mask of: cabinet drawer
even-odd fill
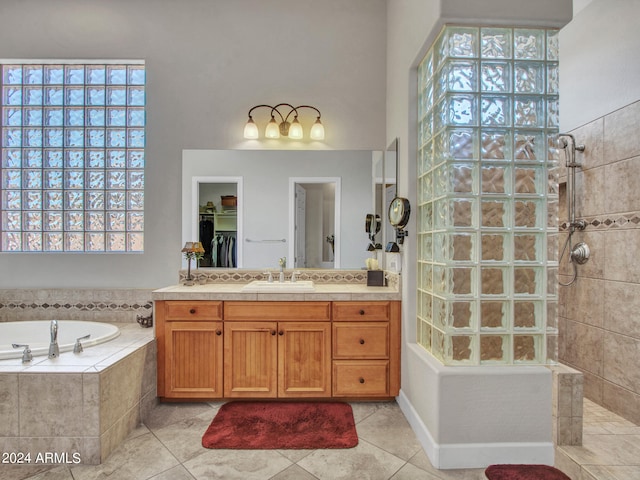
[[[390,316],[390,302],[333,302],[333,320],[365,321],[380,320],[389,320]]]
[[[258,320],[263,321],[304,321],[308,320],[313,321],[330,321],[330,302],[279,302],[259,301],[255,302],[227,301],[224,307],[224,319],[235,321],[254,321]]]
[[[187,320],[191,321],[206,320],[222,320],[222,302],[218,301],[165,301],[165,320]]]
[[[362,323],[349,323],[333,322],[333,358],[389,358],[388,340],[389,334],[389,324],[386,322]]]
[[[339,360],[333,362],[333,397],[344,396],[389,396],[389,391],[388,381],[389,375],[389,362],[381,360],[361,361],[356,361]]]

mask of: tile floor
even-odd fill
[[[221,404],[217,403],[199,404],[161,404],[153,412],[146,425],[140,427],[100,466],[23,467],[0,465],[0,480],[95,480],[102,479],[125,480],[208,480],[213,479],[236,480],[338,480],[385,479],[401,480],[485,480],[484,469],[438,470],[432,467],[396,403],[352,403],[360,441],[356,448],[341,450],[208,450],[200,446],[201,437]],[[580,447],[561,447],[557,454],[557,465],[574,480],[640,480],[640,428],[585,399],[584,445]]]

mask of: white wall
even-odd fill
[[[186,150],[183,157],[182,180],[182,206],[183,218],[193,217],[191,177],[197,176],[218,176],[243,177],[243,192],[239,202],[243,220],[242,230],[243,268],[277,268],[279,257],[287,257],[288,243],[258,243],[246,242],[247,238],[253,240],[263,240],[286,239],[289,243],[293,240],[289,236],[289,177],[341,177],[341,210],[340,236],[335,237],[340,243],[340,268],[363,268],[367,257],[368,238],[364,226],[365,215],[371,212],[372,204],[371,171],[372,155],[371,151],[316,151]],[[192,236],[191,222],[184,222],[183,227],[183,240],[189,240]],[[294,263],[289,257],[286,264],[290,268]]]
[[[413,214],[407,229],[410,233],[403,247],[403,332],[401,406],[418,435],[432,463],[441,468],[480,466],[485,462],[522,463],[548,462],[553,450],[550,432],[537,429],[540,423],[551,424],[550,411],[538,408],[535,403],[550,397],[550,376],[541,371],[518,372],[511,378],[503,378],[498,386],[504,394],[523,383],[534,382],[539,396],[528,395],[514,401],[505,395],[498,401],[482,405],[473,401],[474,395],[481,399],[492,393],[486,390],[492,382],[486,381],[492,372],[479,366],[472,372],[463,372],[468,377],[463,381],[451,381],[460,371],[453,367],[439,368],[424,350],[415,346],[415,323],[416,247],[415,240],[416,220]],[[526,0],[487,0],[472,2],[461,0],[389,0],[387,14],[387,143],[399,136],[398,194],[409,198],[414,206],[416,201],[416,170],[417,66],[444,23],[468,24],[562,26],[571,19],[572,9],[571,0],[539,0],[534,2]],[[462,427],[446,407],[452,399],[461,399],[458,409],[470,409],[476,418],[482,418],[485,424],[470,422]],[[536,442],[535,448],[527,448],[526,442]],[[477,437],[478,429],[483,429],[483,434]],[[529,411],[525,417],[517,412]]]
[[[562,131],[569,131],[623,107],[640,99],[640,62],[637,57],[640,47],[640,37],[638,33],[638,20],[640,16],[640,2],[636,0],[593,0],[585,5],[581,5],[581,9],[575,17],[560,33],[560,115]]]
[[[124,0],[97,1],[75,0],[0,0],[0,58],[145,59],[147,68],[147,124],[145,212],[145,254],[0,254],[0,288],[92,287],[153,288],[175,283],[181,260],[181,179],[181,153],[183,149],[288,148],[382,150],[385,145],[385,83],[386,1],[382,0]],[[325,142],[243,141],[242,132],[249,108],[260,103],[312,104],[321,110],[326,132]],[[301,115],[300,122],[309,127],[316,117]],[[256,122],[264,122],[263,112],[254,116]]]

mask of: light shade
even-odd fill
[[[303,129],[296,116],[289,127],[288,137],[292,139],[302,139],[303,137]]]
[[[316,120],[310,131],[310,138],[313,140],[324,140],[325,136],[324,127],[321,121],[321,113],[316,107],[309,105],[300,105],[296,106],[286,103],[280,103],[274,106],[263,104],[257,105],[251,108],[248,113],[248,120],[244,128],[244,138],[249,139],[259,139],[259,131],[252,117],[252,112],[257,109],[262,108],[270,109],[271,118],[265,129],[265,137],[268,139],[276,139],[283,137],[299,140],[304,138],[305,134],[302,125],[298,119],[298,115],[301,110],[308,109],[315,111],[316,115]]]
[[[314,140],[324,140],[325,136],[324,127],[320,120],[319,116],[316,121],[311,128],[310,134],[310,138]]]
[[[279,126],[274,117],[273,116],[267,125],[267,126],[265,130],[265,137],[271,139],[276,139],[280,137],[280,131]]]
[[[246,124],[244,128],[244,138],[247,139],[258,139],[259,137],[259,133],[257,125],[255,123],[251,117],[250,117]]]

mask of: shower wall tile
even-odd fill
[[[589,372],[599,376],[603,376],[603,330],[595,327],[572,321],[567,321],[566,325],[565,348],[565,358],[568,364],[583,371]]]
[[[572,132],[576,139],[576,144],[585,144],[585,150],[582,152],[576,152],[576,161],[582,165],[580,170],[586,170],[604,165],[606,161],[604,154],[604,118],[600,118],[578,128]],[[561,163],[563,163],[563,159],[561,155]]]
[[[571,299],[566,306],[566,311],[567,317],[579,323],[598,327],[603,326],[604,312],[605,282],[602,280],[582,277],[570,287],[567,287],[566,296]]]
[[[605,270],[606,262],[605,253],[606,251],[607,233],[602,231],[587,230],[580,232],[575,232],[573,236],[573,243],[584,242],[590,247],[590,254],[588,262],[583,265],[579,266],[579,271],[581,276],[588,277],[594,279],[605,279]]]
[[[638,179],[637,175],[640,170],[640,156],[634,157],[609,164],[604,169],[604,179],[616,179],[615,182],[605,184],[606,196],[606,202],[603,211],[612,213],[638,211],[640,210],[640,195],[638,195]]]
[[[605,268],[605,276],[606,280],[635,283],[640,283],[640,268],[637,268],[638,262],[638,252],[640,252],[640,229],[630,229],[628,230],[614,230],[607,232],[607,248],[605,252],[606,259]]]
[[[576,195],[575,212],[576,218],[580,218],[599,214],[605,211],[606,199],[606,191],[603,187],[602,180],[605,170],[605,166],[582,171],[579,168],[576,172]],[[566,217],[560,220],[560,224],[568,219]]]
[[[604,321],[603,324],[605,330],[625,335],[640,340],[640,322],[638,316],[638,312],[640,312],[640,284],[615,282],[606,282],[605,287]]]
[[[578,279],[572,286],[559,288],[559,360],[585,372],[584,392],[588,398],[635,422],[640,423],[640,377],[630,365],[640,365],[640,323],[637,318],[640,307],[640,270],[637,266],[637,257],[640,250],[640,196],[637,192],[637,180],[640,174],[640,137],[637,133],[637,126],[640,122],[640,102],[636,102],[573,130],[577,143],[585,144],[585,153],[576,153],[576,160],[583,164],[576,174],[577,216],[587,222],[587,230],[573,234],[573,242],[585,241],[591,249],[591,258],[587,264],[578,266]],[[560,224],[567,220],[566,202],[561,199]],[[571,269],[560,264],[561,281],[566,282]],[[602,311],[602,323],[596,319]],[[587,310],[596,309],[595,313]]]
[[[603,406],[603,384],[605,383],[602,377],[580,369],[583,373],[584,377],[584,396],[597,403]],[[576,368],[580,367],[574,366]]]
[[[618,160],[625,159],[640,155],[640,143],[638,139],[637,125],[640,118],[640,102],[636,102],[609,114],[604,117],[604,154],[608,163]]]
[[[603,381],[603,391],[601,404],[608,409],[615,412],[638,425],[640,425],[640,395],[634,392],[628,390],[610,382]]]
[[[19,403],[18,384],[18,374],[9,373],[7,374],[0,374],[0,417],[3,421],[0,421],[0,437],[13,437],[19,435],[19,420],[18,407]]]
[[[640,366],[640,340],[623,335],[607,332],[604,337],[603,377],[607,381],[629,390],[634,390],[640,383],[640,368],[630,368],[630,366]]]

